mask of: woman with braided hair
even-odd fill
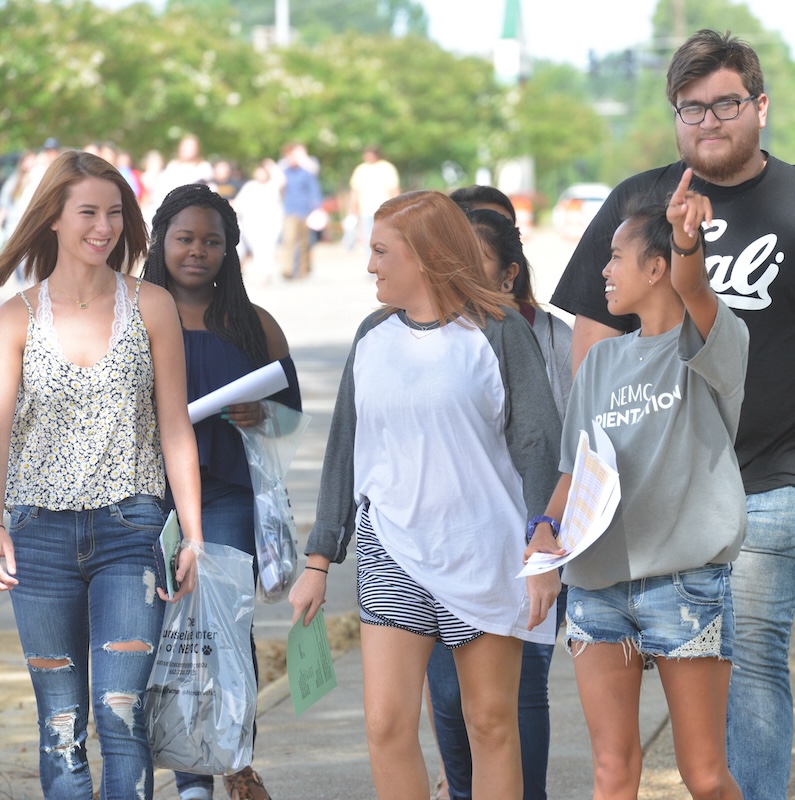
[[[144,273],[146,279],[166,288],[174,298],[181,321],[187,365],[188,401],[194,400],[272,361],[279,360],[288,378],[289,387],[270,398],[299,411],[302,403],[295,369],[283,331],[269,313],[250,302],[244,286],[236,247],[240,235],[236,214],[227,201],[203,184],[190,184],[172,190],[155,213],[152,226],[152,242]],[[201,468],[202,519],[207,541],[230,545],[254,555],[254,499],[242,440],[234,426],[253,426],[261,420],[261,405],[256,402],[233,405],[194,426]],[[268,800],[268,794],[256,772],[249,766],[241,772],[223,779],[232,800]],[[177,772],[176,780],[181,800],[206,800],[212,797],[213,777]],[[252,636],[252,649],[256,671],[256,654]]]

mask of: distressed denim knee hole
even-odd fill
[[[132,735],[134,728],[134,710],[141,705],[140,697],[137,693],[129,692],[116,691],[114,692],[106,692],[101,699],[103,704],[110,709],[127,727]]]
[[[75,710],[54,713],[46,722],[47,727],[58,742],[53,746],[45,748],[47,753],[54,753],[63,757],[66,761],[69,769],[74,769],[79,765],[73,755],[80,746],[75,737],[77,714]]]
[[[30,657],[26,660],[30,668],[41,671],[52,671],[70,668],[75,665],[70,658],[66,657],[57,658],[35,657]]]
[[[143,653],[147,655],[151,654],[154,649],[153,644],[137,640],[132,641],[114,642],[107,642],[103,647],[104,651],[114,653]]]

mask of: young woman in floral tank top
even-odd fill
[[[202,542],[198,458],[187,410],[183,346],[178,315],[168,292],[127,275],[146,250],[146,230],[134,194],[120,173],[103,159],[85,152],[67,151],[51,164],[19,225],[0,257],[0,285],[24,262],[26,276],[38,282],[0,307],[0,361],[4,366],[4,381],[0,385],[0,484],[10,522],[0,529],[0,591],[10,590],[21,641],[37,698],[40,732],[40,773],[44,797],[89,800],[94,794],[85,748],[89,706],[91,701],[103,755],[102,798],[153,797],[152,768],[142,698],[154,657],[166,597],[157,580],[152,547],[163,524],[164,460],[185,538],[197,546]],[[195,549],[184,546],[177,566],[178,598],[193,589],[196,574]],[[91,663],[91,699],[89,695],[89,652]]]

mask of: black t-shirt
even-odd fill
[[[746,322],[750,333],[749,363],[736,449],[747,493],[756,493],[795,484],[795,167],[768,156],[767,165],[758,176],[738,186],[720,187],[695,178],[692,186],[710,198],[713,210],[713,227],[706,231],[706,262],[712,287],[734,312]],[[589,227],[575,251],[553,295],[551,303],[573,314],[583,315],[624,332],[638,327],[636,317],[612,317],[606,307],[602,270],[609,260],[611,237],[622,220],[627,199],[640,195],[655,203],[665,203],[681,178],[685,166],[679,162],[628,178],[616,188]]]

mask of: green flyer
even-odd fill
[[[297,621],[288,634],[287,645],[287,669],[290,688],[296,715],[301,714],[336,686],[336,677],[325,622],[322,610],[317,613],[308,626],[304,625],[304,615]]]

